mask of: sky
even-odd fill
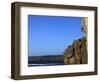
[[[62,55],[64,51],[68,46],[69,44],[70,46],[73,42],[75,40],[82,37],[85,34],[81,31],[81,27],[82,17],[72,17],[56,16],[43,16],[33,15],[29,15],[28,18],[28,55],[31,56],[36,56],[53,55]]]

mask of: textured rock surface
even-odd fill
[[[64,54],[64,60],[65,64],[87,64],[88,62],[88,58],[86,45],[87,43],[86,44],[87,40],[86,42],[86,37],[83,37],[79,39],[74,41],[72,45],[68,46],[69,47],[65,49]]]

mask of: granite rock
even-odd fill
[[[87,48],[87,42],[86,37],[83,37],[79,39],[74,41],[72,44],[73,45],[70,45],[65,49],[64,54],[64,60],[65,64],[87,64],[88,62]]]

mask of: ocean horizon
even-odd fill
[[[29,56],[28,59],[28,65],[29,67],[36,66],[48,66],[61,65],[65,65],[63,57],[63,55],[49,55],[47,56]]]

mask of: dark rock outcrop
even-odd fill
[[[79,39],[74,41],[72,45],[68,46],[69,47],[65,49],[64,54],[64,60],[65,64],[87,64],[88,62],[87,48],[87,44],[86,37],[83,37]]]

